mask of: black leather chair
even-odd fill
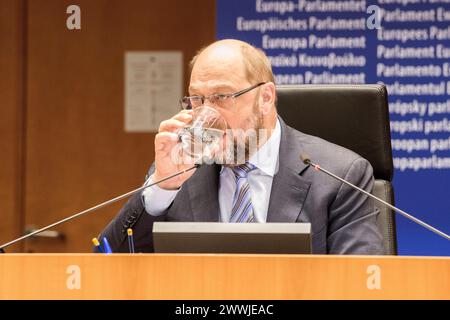
[[[359,154],[370,162],[374,170],[375,183],[373,194],[394,205],[394,196],[392,184],[393,168],[387,91],[385,85],[296,85],[294,86],[277,86],[277,106],[278,112],[285,122],[292,127],[302,132],[323,138],[329,141],[347,148]],[[382,204],[374,203],[380,210],[377,221],[383,236],[386,254],[397,255],[397,247],[395,223],[395,213]]]

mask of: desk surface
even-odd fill
[[[348,256],[296,255],[221,255],[195,254],[138,254],[134,255],[120,254],[109,255],[89,254],[2,254],[0,258],[0,299],[450,299],[450,257]]]

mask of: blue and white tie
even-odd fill
[[[231,212],[230,222],[235,222],[239,223],[252,222],[254,221],[254,215],[252,203],[251,198],[250,188],[247,177],[249,172],[257,168],[253,165],[247,162],[247,163],[237,166],[232,169],[235,175],[236,181],[236,188],[233,200],[233,204]]]

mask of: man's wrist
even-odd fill
[[[169,181],[165,181],[158,184],[157,185],[159,188],[170,191],[175,191],[180,189],[180,186],[172,182],[171,184]],[[159,177],[156,172],[149,178],[154,182],[152,183],[154,183],[165,178],[166,177]]]
[[[178,193],[182,189],[165,189],[158,185],[154,185],[143,190],[142,195],[143,202],[146,212],[153,216],[159,216],[163,214],[168,209]],[[147,187],[148,186],[154,183],[158,177],[158,175],[151,175],[146,182]]]

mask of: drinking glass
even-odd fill
[[[178,133],[178,140],[181,146],[182,159],[188,158],[195,163],[200,163],[206,161],[210,161],[216,157],[223,147],[223,140],[227,127],[227,123],[220,113],[214,108],[204,105],[193,110],[193,117],[192,122],[181,129]]]

